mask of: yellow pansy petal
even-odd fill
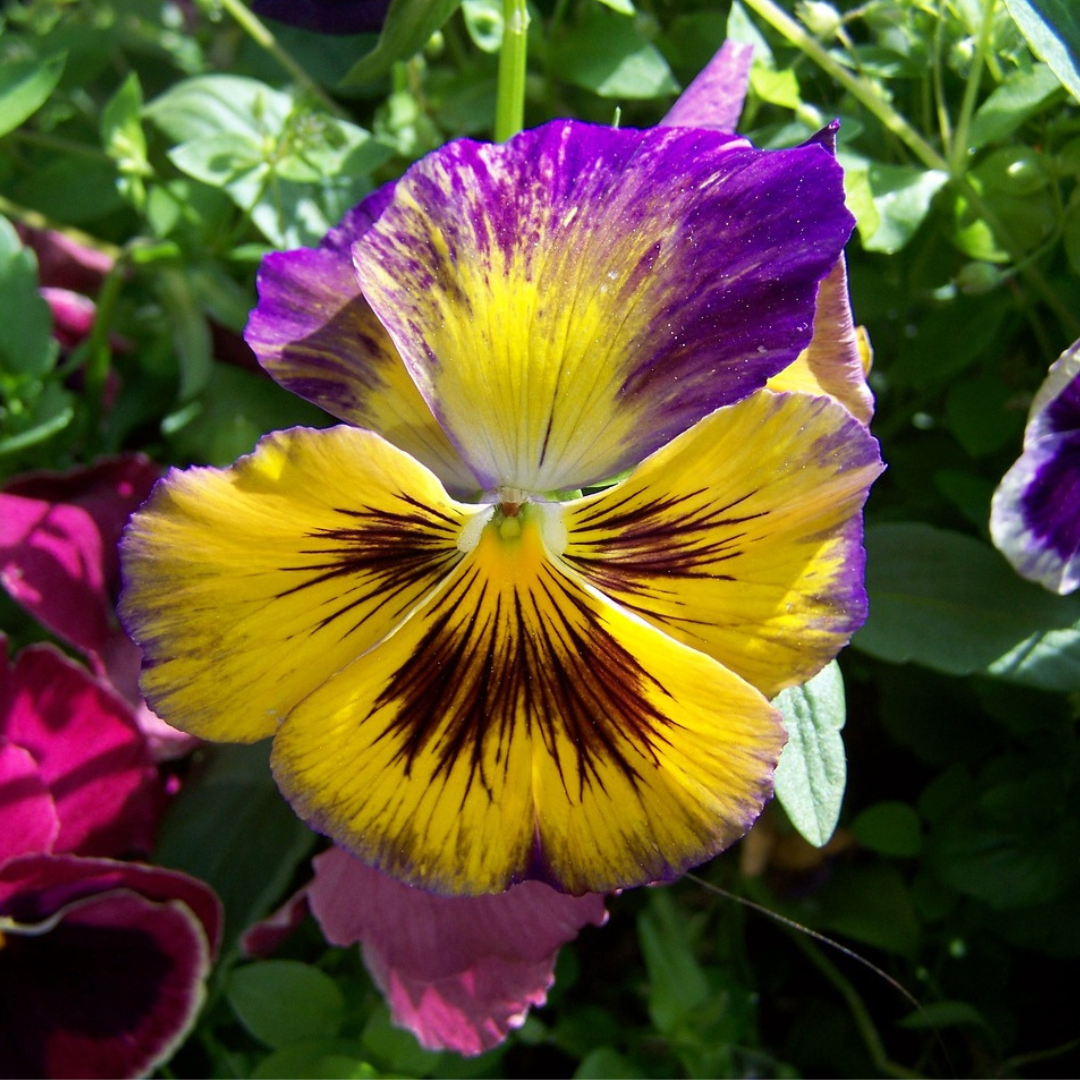
[[[767,382],[767,388],[778,392],[793,391],[827,395],[842,403],[861,423],[869,425],[873,414],[874,400],[866,379],[871,364],[872,350],[865,329],[854,324],[848,288],[845,259],[842,255],[836,265],[819,287],[812,340],[794,362]]]
[[[396,877],[444,894],[495,893],[526,877],[542,878],[568,892],[602,891],[671,876],[715,854],[745,831],[770,793],[772,771],[784,738],[779,717],[758,692],[705,655],[685,647],[608,602],[553,561],[542,537],[559,534],[558,509],[531,505],[517,517],[491,520],[441,592],[378,647],[315,691],[288,716],[275,740],[273,764],[279,784],[302,816],[365,861]]]
[[[323,431],[295,429],[270,435],[230,469],[198,468],[171,472],[132,520],[121,547],[125,585],[120,614],[146,657],[142,688],[156,712],[174,726],[209,739],[250,742],[271,734],[297,702],[391,631],[413,607],[463,557],[456,544],[464,521],[478,510],[454,503],[431,472],[372,432],[340,426]]]
[[[764,391],[717,411],[648,459],[621,484],[566,506],[567,545],[563,558],[605,594],[682,641],[713,656],[769,696],[810,676],[839,651],[866,617],[860,511],[870,484],[882,469],[875,440],[843,408],[826,398]]]

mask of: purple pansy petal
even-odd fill
[[[380,29],[390,5],[390,0],[254,0],[251,6],[254,13],[263,18],[269,18],[304,29],[323,34],[345,35],[376,31]]]
[[[543,1004],[552,981],[556,952],[587,924],[602,925],[606,920],[603,895],[567,896],[539,882],[524,882],[502,894],[448,899],[406,886],[334,848],[315,858],[315,877],[308,889],[308,902],[328,941],[339,946],[360,942],[365,962],[389,1002],[394,1022],[413,1031],[423,1046],[474,1055],[502,1042],[510,1029],[521,1025],[530,1006]]]
[[[671,126],[708,128],[724,132],[735,132],[744,101],[753,53],[753,45],[728,40],[682,94],[661,122],[661,126]]]
[[[60,819],[60,832],[51,850],[89,855],[117,855],[150,850],[155,826],[162,807],[162,789],[142,733],[138,729],[128,706],[79,666],[48,645],[31,646],[20,652],[9,680],[8,707],[0,721],[5,737],[32,754],[51,793]]]
[[[195,1021],[216,944],[217,901],[205,886],[179,873],[67,857],[31,856],[15,860],[0,868],[0,914],[38,933],[21,933],[18,927],[5,926],[0,977],[0,1075],[50,1077],[144,1077],[170,1056]]]
[[[52,632],[90,657],[101,657],[118,629],[111,619],[113,600],[119,586],[119,560],[115,549],[126,520],[148,494],[160,471],[141,454],[107,459],[63,474],[31,473],[12,482],[0,493],[0,580],[14,600]]]
[[[1055,362],[1033,401],[1026,430],[1022,455],[1002,480],[993,498],[990,524],[993,541],[1021,575],[1063,595],[1080,587],[1080,342],[1075,343]]]
[[[763,153],[739,138],[696,129],[619,130],[557,120],[498,146],[459,140],[422,159],[399,181],[389,206],[353,248],[361,289],[395,342],[424,397],[485,488],[514,487],[535,492],[571,489],[609,477],[640,460],[718,406],[743,398],[792,361],[810,339],[817,285],[835,263],[853,224],[843,204],[840,166],[819,146]]]
[[[59,833],[60,824],[53,799],[48,787],[42,778],[36,762],[29,752],[0,736],[0,864],[18,855],[50,851]]]
[[[244,336],[265,370],[283,387],[345,421],[377,432],[431,468],[451,490],[472,491],[478,487],[421,397],[386,332],[359,291],[349,252],[350,244],[370,227],[372,219],[387,199],[392,188],[373,195],[354,209],[317,249],[301,249],[267,256],[258,274],[259,303],[252,313]]]

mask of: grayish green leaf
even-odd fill
[[[782,691],[773,702],[783,715],[788,738],[775,773],[775,793],[793,825],[808,842],[819,848],[828,842],[836,828],[846,783],[846,760],[841,734],[846,714],[843,678],[834,660],[806,684]]]

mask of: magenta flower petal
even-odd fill
[[[59,833],[60,825],[52,795],[41,776],[36,762],[29,752],[11,743],[0,734],[0,864],[20,854],[50,851]]]
[[[552,981],[556,952],[587,924],[602,925],[606,920],[603,895],[567,896],[539,882],[526,882],[498,895],[448,898],[411,888],[363,864],[336,847],[315,858],[315,877],[308,889],[308,902],[328,941],[341,946],[359,942],[372,977],[388,999],[394,1022],[411,1030],[425,1047],[475,1055],[500,1044],[510,1029],[521,1025],[530,1007],[543,1004]]]
[[[1080,587],[1080,342],[1075,342],[1054,364],[1032,403],[1021,456],[1005,476],[993,497],[990,527],[993,540],[1021,575],[1063,595]]]
[[[745,97],[753,51],[753,45],[726,40],[722,47],[679,98],[661,122],[661,126],[674,126],[708,128],[724,132],[735,132]]]
[[[115,549],[126,520],[148,494],[159,473],[155,465],[140,454],[105,459],[87,468],[79,468],[63,474],[33,473],[14,480],[0,494],[0,580],[14,600],[61,639],[98,661],[108,652],[113,637],[122,633],[112,620],[113,602],[119,587],[119,560]]]
[[[217,900],[205,886],[183,874],[127,864],[47,855],[18,858],[0,867],[0,914],[4,919],[0,973],[0,1075],[10,1077],[143,1077],[170,1056],[195,1021],[218,939],[219,911]]]
[[[11,741],[32,755],[56,805],[61,829],[51,850],[86,855],[117,855],[149,851],[162,805],[162,788],[145,741],[127,704],[50,645],[25,648],[17,657],[13,672],[0,674],[5,684],[4,697],[7,707],[0,719],[0,731]],[[0,823],[5,822],[4,807],[0,806]]]

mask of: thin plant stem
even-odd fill
[[[348,115],[286,50],[282,48],[269,28],[240,0],[219,0],[222,6],[239,26],[265,51],[285,69],[293,80],[318,101],[330,113],[340,119],[349,119]]]
[[[982,0],[982,19],[971,70],[966,81],[960,112],[956,122],[954,134],[949,153],[950,172],[955,178],[965,174],[968,155],[969,130],[978,97],[982,74],[992,34],[994,0]]]
[[[494,136],[496,142],[503,142],[523,129],[527,46],[529,19],[526,0],[503,0],[504,18],[504,29],[499,61],[496,112]]]

